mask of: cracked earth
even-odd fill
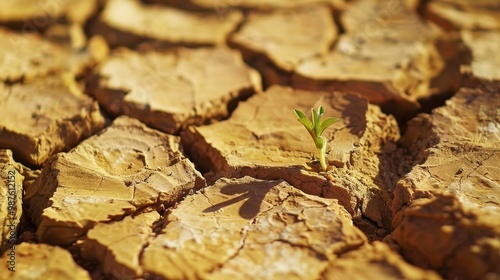
[[[429,279],[500,279],[500,62],[497,49],[500,44],[500,3],[495,0],[242,0],[238,1],[188,0],[6,0],[0,4],[0,279]],[[327,116],[341,119],[326,130],[328,171],[321,172],[310,137],[292,112],[296,108],[306,112],[322,104]]]

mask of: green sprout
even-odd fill
[[[320,164],[323,171],[327,171],[327,167],[325,159],[326,155],[326,148],[327,144],[326,139],[322,134],[328,127],[339,120],[338,118],[328,118],[322,121],[322,117],[324,113],[324,108],[320,105],[317,111],[313,108],[311,109],[312,113],[312,120],[309,120],[302,111],[295,109],[294,111],[298,118],[296,119],[301,123],[302,123],[309,133],[313,140],[315,144],[317,151]]]

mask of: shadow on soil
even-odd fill
[[[232,196],[240,193],[240,195],[211,206],[205,209],[202,213],[207,213],[216,212],[226,207],[239,202],[245,200],[239,210],[239,214],[242,218],[249,219],[253,219],[260,211],[261,205],[268,191],[282,182],[280,180],[276,182],[261,182],[257,184],[255,182],[240,184],[232,184],[224,186],[221,190],[221,194]]]

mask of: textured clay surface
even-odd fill
[[[99,110],[97,102],[81,92],[76,85],[71,75],[64,75],[35,80],[28,84],[0,85],[0,117],[0,148],[12,149],[23,162],[32,165],[40,165],[52,155],[58,152],[70,149],[83,139],[103,128],[105,121]],[[34,93],[38,98],[32,98]]]
[[[331,10],[326,6],[321,6],[317,5],[292,9],[276,10],[267,13],[259,12],[251,12],[242,28],[235,34],[231,37],[230,42],[242,50],[247,57],[247,61],[255,61],[256,56],[264,55],[269,61],[284,71],[293,71],[298,64],[305,58],[313,56],[327,53],[330,46],[336,37],[337,31],[331,16]]]
[[[15,244],[17,237],[17,231],[19,230],[20,220],[23,211],[22,206],[23,183],[24,177],[22,174],[24,167],[13,160],[11,150],[0,150],[0,206],[2,210],[0,213],[0,252],[4,252],[9,248],[16,245]]]
[[[167,133],[177,133],[182,126],[190,124],[201,124],[228,116],[228,107],[241,99],[248,97],[260,89],[260,77],[258,73],[244,64],[240,54],[224,47],[219,48],[183,49],[167,52],[148,52],[144,54],[123,49],[117,51],[99,67],[93,94],[107,111],[113,114],[125,113]]]
[[[417,165],[396,184],[392,209],[396,214],[393,224],[395,231],[390,235],[401,247],[405,256],[421,266],[446,271],[449,278],[466,276],[464,279],[484,279],[489,273],[492,277],[500,275],[498,264],[500,257],[500,170],[500,110],[500,103],[498,85],[479,89],[463,89],[447,102],[446,106],[434,110],[430,116],[422,115],[411,122],[402,142],[412,150],[422,151],[416,158],[423,163]]]
[[[466,29],[479,30],[500,29],[500,12],[498,8],[498,1],[494,0],[480,0],[476,1],[460,0],[431,0],[426,8],[426,16],[438,24],[446,30]]]
[[[340,18],[345,33],[341,35],[331,51],[326,54],[301,61],[292,77],[292,85],[297,88],[317,90],[340,90],[355,91],[361,94],[371,102],[383,106],[398,117],[406,117],[420,107],[419,99],[441,93],[446,90],[448,81],[430,92],[430,83],[443,69],[443,60],[436,47],[436,40],[440,32],[428,23],[422,20],[401,1],[387,1],[361,0],[347,5]]]
[[[434,192],[451,192],[460,197],[463,202],[482,208],[487,206],[500,207],[500,190],[499,186],[500,176],[500,152],[498,148],[500,144],[500,101],[497,86],[481,89],[463,89],[447,102],[446,106],[437,109],[430,115],[421,115],[410,122],[408,130],[402,141],[410,150],[421,151],[417,158],[422,163],[414,167],[411,172],[404,177],[397,183],[393,205],[393,212],[397,212],[400,208],[413,199],[425,197],[432,197]],[[468,118],[463,117],[464,112]]]
[[[355,36],[342,35],[337,44],[337,49],[323,57],[313,58],[304,61],[298,66],[293,81],[293,85],[299,88],[326,90],[353,90],[362,94],[373,103],[382,105],[391,102],[403,107],[402,111],[414,110],[418,107],[417,98],[427,90],[429,81],[439,70],[441,66],[441,61],[434,46],[428,43],[389,42],[381,39],[374,39],[370,40],[359,47]]]
[[[82,24],[96,11],[98,0],[75,0],[53,1],[25,0],[20,0],[16,1],[0,1],[0,23],[5,23],[22,29],[23,32],[31,32],[45,29],[56,21],[62,18],[72,23]]]
[[[188,192],[204,186],[204,180],[194,168],[193,164],[179,152],[178,138],[147,128],[139,121],[121,116],[102,132],[88,139],[68,153],[61,153],[50,159],[39,178],[27,190],[26,199],[29,213],[33,223],[38,226],[37,235],[41,241],[57,245],[70,244],[81,237],[97,223],[119,219],[143,208],[174,204]]]
[[[373,39],[380,39],[411,42],[420,41],[436,40],[440,32],[438,28],[436,28],[431,24],[421,19],[418,14],[413,11],[416,6],[410,2],[416,2],[414,1],[359,0],[348,3],[340,17],[341,23],[344,28],[346,33],[356,36],[356,42],[360,45]]]
[[[362,232],[353,226],[349,214],[333,199],[328,199],[307,195],[283,181],[263,181],[247,177],[240,179],[222,179],[213,185],[187,198],[173,209],[164,221],[163,229],[149,245],[143,255],[143,266],[146,271],[163,279],[227,279],[236,277],[268,279],[317,277],[328,264],[327,260],[337,255],[360,246],[366,242],[366,238]],[[157,264],[158,258],[163,260],[162,267]],[[189,261],[183,265],[179,265],[186,260],[197,260],[193,262]]]
[[[0,44],[0,81],[10,83],[15,82],[32,80],[33,78],[62,73],[69,72],[76,76],[82,74],[86,68],[95,65],[100,58],[101,54],[97,51],[103,48],[102,44],[98,43],[100,41],[95,39],[94,44],[85,45],[83,49],[75,50],[68,49],[53,43],[33,33],[15,33],[7,30],[0,27],[0,37],[2,37],[2,44]]]
[[[368,104],[366,100],[354,94],[310,92],[275,86],[264,93],[255,96],[239,106],[229,120],[207,126],[191,128],[182,134],[184,143],[188,152],[198,166],[212,172],[214,177],[234,177],[251,176],[263,179],[283,179],[302,190],[311,194],[337,198],[352,215],[358,217],[364,216],[382,228],[389,226],[390,222],[388,211],[390,201],[388,194],[391,188],[391,174],[380,174],[379,170],[388,163],[384,157],[384,152],[395,148],[393,143],[399,136],[399,131],[393,118],[382,114],[378,108]],[[295,107],[304,111],[321,103],[332,117],[340,118],[324,136],[331,140],[327,152],[330,163],[336,166],[328,176],[317,173],[318,165],[307,166],[315,149],[301,124],[295,121],[293,114],[289,114]],[[223,139],[218,135],[226,135]],[[278,102],[280,107],[276,109]]]
[[[499,55],[500,2],[496,0],[33,0],[0,0],[0,279],[90,279],[94,280],[241,279],[396,279],[496,280],[500,278],[500,71]],[[314,143],[292,110],[301,109],[307,116],[322,104],[325,116],[340,119],[325,130],[327,169],[321,170]]]
[[[404,279],[414,280],[423,279],[436,280],[442,278],[435,272],[421,269],[408,264],[403,258],[390,249],[391,248],[384,243],[376,241],[374,243],[364,245],[357,250],[354,250],[342,255],[341,258],[335,259],[328,268],[322,275],[322,279],[351,279],[359,280],[370,279],[375,276],[385,279],[395,279],[393,280]]]
[[[16,263],[15,272],[2,268],[0,271],[0,279],[13,279],[17,280],[32,279],[52,279],[71,280],[75,279],[88,280],[92,279],[88,272],[75,263],[70,253],[66,250],[59,247],[42,244],[37,244],[23,243],[16,246]],[[7,254],[0,258],[2,264],[9,262],[10,258]]]
[[[472,55],[472,61],[468,70],[474,77],[483,81],[500,81],[500,57],[496,54],[498,46],[500,46],[500,30],[494,31],[461,31],[461,37],[464,42],[471,51]]]
[[[123,220],[104,224],[105,223],[98,224],[88,232],[82,246],[82,254],[85,259],[93,261],[97,261],[102,264],[102,272],[106,275],[112,275],[118,279],[126,277],[140,277],[144,272],[141,266],[141,261],[140,256],[144,248],[152,237],[154,233],[152,229],[155,222],[159,220],[160,216],[157,211],[152,211],[132,216],[127,216]]]
[[[108,0],[99,20],[92,27],[92,33],[103,35],[112,46],[122,45],[131,46],[146,40],[158,40],[168,44],[178,45],[183,44],[197,46],[219,45],[223,44],[228,34],[235,29],[242,19],[242,14],[237,11],[231,11],[225,14],[224,17],[218,17],[216,13],[203,14],[186,11],[169,6],[146,5],[137,0]]]
[[[419,266],[446,272],[445,274],[448,279],[497,279],[500,274],[498,263],[500,262],[500,226],[498,209],[484,209],[475,207],[461,201],[460,197],[452,195],[441,194],[431,199],[418,199],[411,202],[409,206],[400,211],[395,218],[396,228],[390,238],[399,244],[406,258]]]

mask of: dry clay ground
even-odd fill
[[[496,0],[361,0],[355,1],[329,0],[107,0],[11,0],[0,2],[0,249],[1,279],[500,279],[500,55],[500,3]],[[323,104],[327,116],[341,119],[326,131],[329,171],[320,172],[310,137],[293,115],[293,109],[309,110]]]

